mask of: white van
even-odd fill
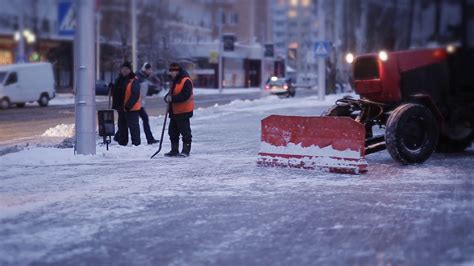
[[[13,103],[18,107],[24,107],[26,102],[32,102],[37,101],[39,105],[43,107],[48,105],[50,99],[55,98],[54,80],[51,63],[27,63],[23,64],[17,64],[0,66],[0,109],[8,109]]]

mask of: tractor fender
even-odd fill
[[[424,106],[430,110],[435,117],[438,123],[439,129],[443,128],[444,120],[443,116],[441,112],[432,99],[430,95],[424,94],[417,94],[413,95],[408,98],[410,103],[415,103],[420,104]]]

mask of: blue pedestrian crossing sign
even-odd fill
[[[316,41],[314,47],[314,56],[317,57],[325,57],[329,56],[330,52],[330,43],[327,41]]]
[[[70,0],[69,1],[65,0],[66,1],[60,1],[58,4],[58,35],[63,36],[74,36],[75,32],[76,21],[75,14],[72,1]]]

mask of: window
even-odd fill
[[[220,19],[220,23],[223,25],[226,24],[226,16],[225,12],[222,12],[221,15]]]
[[[290,0],[290,5],[293,6],[297,6],[299,1],[297,0]]]
[[[283,21],[277,21],[276,23],[275,21],[275,26],[280,27],[281,27],[285,26],[285,22]]]
[[[5,83],[5,86],[9,85],[14,84],[17,82],[17,76],[16,72],[11,72],[8,77]]]
[[[239,20],[238,14],[237,13],[233,13],[232,15],[231,13],[230,19],[230,23],[231,25],[235,25],[238,24]]]
[[[295,10],[289,10],[288,12],[288,16],[289,18],[293,18],[297,17],[297,11]]]
[[[8,64],[12,64],[13,62],[13,58],[12,53],[8,50],[0,50],[0,65]]]
[[[7,74],[7,72],[0,72],[0,84],[2,84],[4,79],[5,79],[5,78]]]

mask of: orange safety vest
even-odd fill
[[[184,101],[185,102],[176,103],[172,102],[172,106],[173,114],[178,114],[192,112],[194,108],[194,97],[193,93],[192,93],[188,100]],[[189,77],[185,77],[177,84],[176,85],[173,90],[172,95],[175,96],[177,95],[183,90],[185,82],[188,80],[192,83],[191,79]]]
[[[125,93],[124,101],[124,105],[127,103],[131,96],[132,92],[132,87],[133,81],[137,80],[135,77],[134,79],[130,79],[128,84],[127,85]],[[137,101],[130,110],[131,111],[139,111],[141,108],[141,94],[139,98]]]

